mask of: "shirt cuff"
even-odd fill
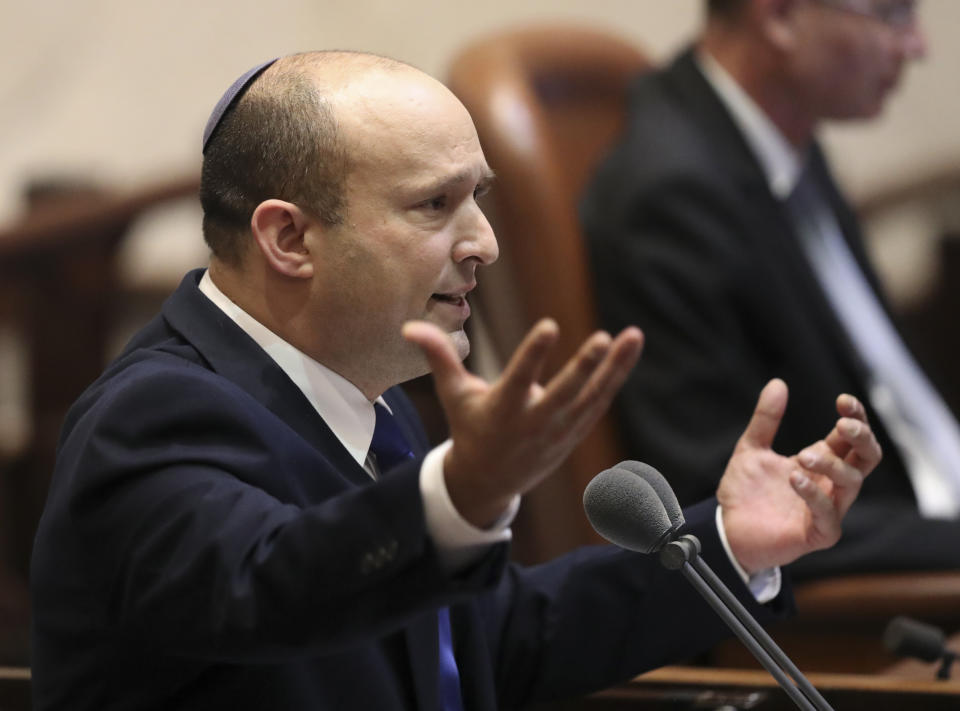
[[[758,603],[763,604],[772,600],[778,596],[782,586],[782,575],[779,567],[769,568],[758,572],[751,576],[746,572],[735,558],[728,542],[722,517],[722,508],[718,505],[716,509],[716,525],[721,543],[732,565]]]
[[[520,496],[515,496],[502,516],[488,529],[477,528],[463,518],[453,505],[446,487],[443,469],[444,456],[452,445],[452,440],[448,440],[427,453],[421,467],[419,482],[424,508],[427,530],[432,538],[440,556],[441,563],[448,572],[455,572],[464,568],[481,557],[491,545],[511,541],[512,533],[510,527],[519,508]]]

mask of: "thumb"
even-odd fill
[[[774,378],[765,385],[760,394],[753,414],[737,446],[745,446],[751,448],[771,448],[786,409],[788,393],[786,384],[780,378]]]
[[[408,321],[403,325],[402,334],[407,341],[419,347],[424,354],[429,364],[437,387],[438,395],[452,394],[459,390],[459,386],[468,374],[449,336],[434,324],[424,321]]]

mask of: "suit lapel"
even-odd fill
[[[707,152],[717,157],[717,166],[722,168],[723,176],[751,193],[759,189],[769,195],[762,167],[746,140],[719,97],[701,72],[692,49],[681,54],[662,76],[667,94],[675,101],[684,106],[684,115],[689,116],[703,128],[698,134],[708,138],[709,144]]]
[[[339,472],[355,483],[365,486],[371,482],[369,476],[342,445],[300,390],[256,343],[197,288],[204,270],[196,270],[189,273],[163,306],[162,315],[172,329],[197,349],[211,369],[248,392],[331,461]]]
[[[738,192],[738,198],[747,207],[742,211],[746,219],[756,223],[752,233],[769,236],[760,244],[755,245],[758,259],[766,262],[771,274],[791,285],[788,289],[790,297],[804,299],[803,309],[814,314],[818,333],[836,353],[839,364],[858,381],[863,379],[864,366],[847,333],[838,320],[800,244],[800,239],[784,206],[771,192],[763,168],[727,109],[696,65],[692,49],[680,56],[664,75],[669,92],[689,109],[685,112],[704,127],[700,134],[711,137],[711,152],[717,156],[718,164]],[[814,167],[830,194],[830,200],[846,240],[863,266],[863,250],[855,220],[833,183],[818,146],[812,148]],[[868,278],[872,278],[872,270],[866,267]]]

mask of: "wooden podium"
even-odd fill
[[[734,711],[744,710],[765,711],[788,711],[797,708],[770,675],[763,671],[689,667],[665,667],[640,676],[628,683],[578,700],[538,705],[535,711],[641,711],[656,710],[685,711],[689,710]],[[872,675],[826,674],[808,674],[809,679],[836,711],[935,711],[960,709],[960,680],[944,681],[924,680]]]
[[[665,667],[640,676],[627,684],[577,700],[540,705],[530,711],[684,711],[688,710],[735,711],[787,711],[797,708],[770,676],[763,671],[688,667]],[[808,677],[836,711],[936,711],[960,709],[960,680],[942,682],[884,676],[825,674],[813,674]],[[0,711],[30,711],[30,670],[23,668],[0,668]]]
[[[0,711],[30,711],[32,702],[31,689],[31,678],[30,669],[25,667],[8,667],[0,666]]]

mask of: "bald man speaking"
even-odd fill
[[[493,179],[469,114],[444,85],[401,62],[361,53],[313,51],[262,64],[241,77],[218,104],[205,131],[201,197],[210,267],[190,272],[164,306],[72,408],[65,423],[49,499],[37,534],[32,567],[35,708],[44,710],[215,709],[490,711],[592,691],[703,649],[727,633],[686,583],[643,556],[606,546],[581,550],[530,570],[508,562],[510,525],[522,495],[550,474],[608,406],[640,355],[642,334],[632,326],[615,336],[593,334],[555,377],[541,384],[539,374],[558,330],[547,320],[532,328],[498,380],[490,384],[464,370],[470,295],[483,266],[497,259],[497,243],[477,201]],[[715,498],[684,512],[712,565],[763,620],[788,611],[792,601],[776,567],[837,540],[842,517],[881,455],[858,400],[838,397],[836,425],[805,450],[816,455],[808,467],[769,448],[787,403],[784,383],[773,380],[763,391]],[[432,449],[399,383],[432,371],[449,424],[451,439]]]

